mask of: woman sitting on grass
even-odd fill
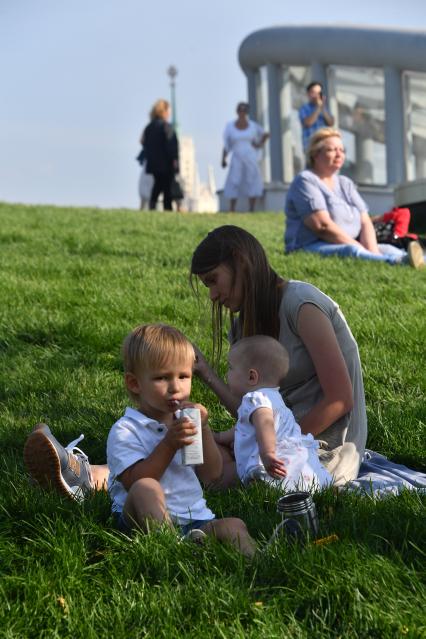
[[[382,261],[392,264],[408,263],[416,269],[425,267],[422,246],[416,241],[408,242],[407,251],[387,243],[378,244],[373,224],[368,212],[368,207],[359,194],[355,185],[350,178],[338,174],[345,161],[345,151],[340,132],[331,128],[321,128],[312,135],[306,152],[308,168],[297,175],[290,186],[285,203],[286,224],[285,245],[287,252],[302,250],[317,253],[323,256],[351,257],[365,260]]]
[[[269,265],[264,249],[254,236],[238,226],[224,225],[210,232],[196,249],[192,257],[191,277],[201,282],[209,289],[214,329],[213,346],[215,360],[219,361],[222,348],[222,333],[224,309],[230,313],[230,340],[233,344],[241,338],[259,334],[272,336],[284,345],[289,355],[290,368],[279,390],[305,435],[310,433],[320,442],[319,459],[332,475],[335,483],[341,485],[357,477],[367,438],[367,422],[361,366],[357,344],[337,304],[314,286],[304,282],[282,279]],[[88,461],[77,451],[64,449],[45,426],[40,426],[28,437],[23,455],[31,475],[44,486],[54,485],[67,494],[65,474],[76,484],[80,480],[69,468],[81,465],[88,468]],[[217,374],[198,349],[195,373],[213,390],[223,405],[236,417],[240,400]],[[239,484],[232,442],[222,441],[223,433],[215,433],[224,461],[224,473],[217,486],[227,488]],[[94,466],[85,484],[89,488],[104,488],[108,472],[107,466]]]
[[[215,360],[219,360],[222,347],[223,308],[229,310],[231,323],[229,337],[232,345],[243,337],[255,335],[268,335],[278,340],[287,350],[289,357],[289,371],[279,388],[287,407],[293,412],[303,434],[312,434],[320,443],[319,457],[322,463],[332,475],[335,483],[341,485],[357,477],[367,438],[367,419],[361,366],[357,344],[337,304],[311,284],[294,280],[284,280],[269,265],[264,249],[255,237],[239,227],[227,225],[215,229],[199,244],[192,257],[191,272],[209,289],[214,330],[213,347]],[[198,351],[196,371],[203,381],[209,386],[232,415],[236,416],[239,400]],[[218,432],[215,436],[224,457],[224,472],[220,486],[227,487],[235,485],[238,480],[235,465],[232,442],[222,442],[222,434]]]

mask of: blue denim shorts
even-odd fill
[[[134,531],[134,526],[130,523],[122,511],[113,513],[115,521],[115,524],[119,531],[125,534],[129,535]],[[190,531],[194,529],[203,529],[209,522],[214,521],[215,518],[208,520],[193,520],[186,524],[182,525],[177,525],[176,527],[180,532],[184,536]]]
[[[180,531],[183,536],[187,534],[189,532],[194,529],[200,529],[202,530],[204,526],[213,521],[214,521],[215,518],[213,518],[209,520],[194,520],[184,525],[179,525]]]
[[[114,512],[113,515],[114,516],[115,524],[119,531],[124,533],[125,534],[130,535],[132,532],[133,527],[131,523],[129,522],[128,521],[123,512],[122,511],[120,512]]]

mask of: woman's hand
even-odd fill
[[[267,139],[271,136],[270,135],[269,133],[264,133],[259,141],[252,141],[252,146],[257,149],[258,149],[262,148]]]
[[[210,367],[205,357],[199,348],[194,344],[192,344],[194,349],[195,355],[194,373],[202,379],[204,380],[209,377]]]
[[[361,247],[361,243],[349,236],[346,232],[337,225],[331,217],[328,211],[324,210],[317,210],[308,215],[303,218],[303,224],[317,236],[320,240],[334,244],[349,244]]]
[[[359,238],[362,245],[368,250],[376,254],[380,254],[373,222],[368,213],[364,211],[361,214],[361,229]]]
[[[219,377],[215,371],[209,364],[200,350],[193,344],[194,351],[196,356],[194,366],[194,372],[217,396],[222,404],[233,416],[237,415],[238,407],[241,401],[241,397],[234,396],[225,382]]]

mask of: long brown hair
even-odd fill
[[[240,338],[261,334],[271,336],[278,340],[280,327],[279,310],[284,282],[270,266],[265,252],[259,241],[247,231],[234,225],[224,225],[213,230],[205,237],[195,250],[192,257],[190,274],[191,284],[195,290],[193,276],[204,274],[223,264],[229,268],[233,276],[233,285],[235,285],[237,274],[241,277],[243,297],[242,307],[236,320],[230,312],[231,328],[231,339],[233,343]],[[223,306],[216,300],[212,305],[213,350],[214,360],[218,362],[222,350]]]

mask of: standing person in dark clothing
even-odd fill
[[[172,210],[172,197],[171,190],[174,174],[178,172],[178,140],[173,128],[168,121],[170,114],[170,105],[165,99],[158,99],[154,105],[150,114],[151,121],[143,131],[140,142],[143,146],[146,163],[146,173],[154,175],[154,182],[150,197],[149,208],[154,211],[160,193],[163,193],[164,210]]]

